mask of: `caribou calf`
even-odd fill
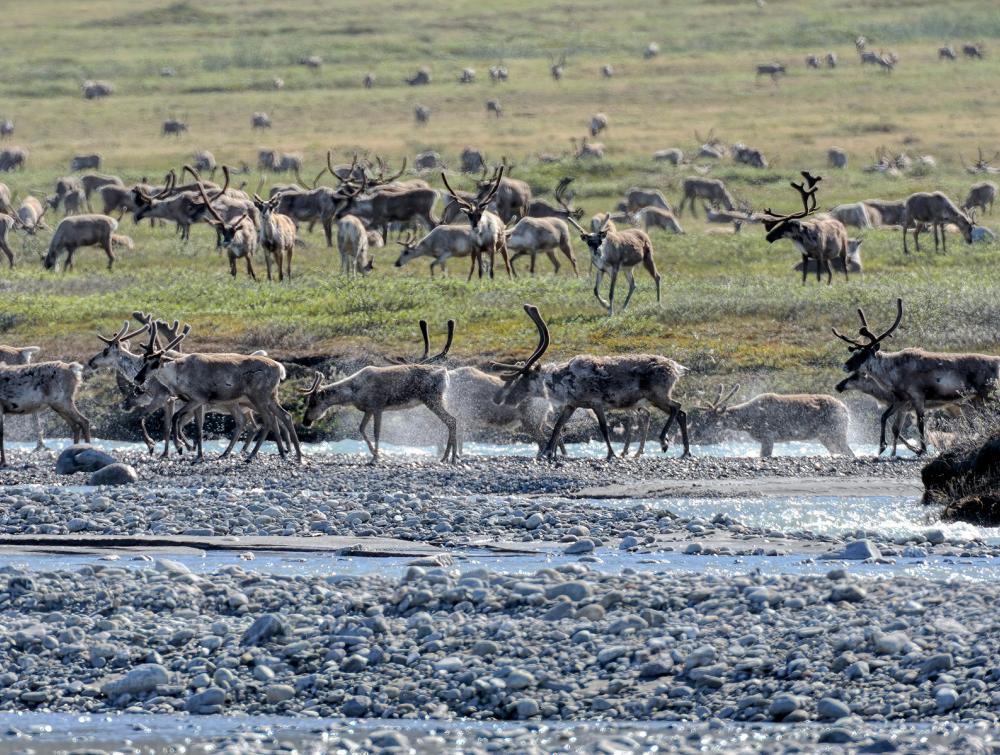
[[[368,274],[374,267],[374,258],[369,255],[368,233],[363,223],[353,215],[346,215],[338,221],[337,230],[337,240],[341,263],[341,272],[351,277]]]

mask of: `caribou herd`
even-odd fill
[[[119,252],[136,246],[119,228],[126,213],[190,244],[192,226],[209,225],[235,279],[241,264],[255,282],[254,258],[263,255],[268,281],[293,281],[293,254],[318,224],[328,248],[338,247],[341,274],[351,279],[374,273],[378,248],[398,244],[397,268],[427,257],[431,278],[455,259],[468,261],[467,278],[514,278],[522,256],[533,276],[541,254],[559,274],[562,256],[577,275],[582,274],[574,242],[586,247],[595,300],[611,316],[615,314],[618,276],[629,286],[616,311],[625,312],[638,288],[633,271],[640,265],[652,279],[658,307],[663,296],[651,231],[681,234],[684,211],[738,231],[761,224],[768,244],[786,240],[801,255],[801,280],[861,272],[860,238],[851,238],[847,229],[893,228],[901,232],[903,253],[920,252],[919,234],[932,231],[936,250],[947,251],[946,232],[958,232],[967,244],[990,233],[976,226],[976,213],[992,213],[998,184],[980,179],[960,204],[938,190],[892,199],[867,199],[820,209],[820,178],[805,170],[792,184],[802,208],[789,213],[759,210],[708,171],[728,157],[742,169],[765,170],[773,165],[758,148],[697,134],[694,172],[671,178],[680,195],[675,208],[660,187],[630,186],[621,202],[589,217],[574,201],[574,175],[557,181],[551,202],[536,195],[549,189],[512,176],[515,167],[506,160],[492,166],[478,149],[462,150],[459,171],[450,172],[438,152],[421,152],[415,162],[416,174],[406,175],[407,159],[394,171],[383,157],[354,154],[351,163],[335,164],[332,149],[312,181],[302,178],[307,158],[301,153],[262,148],[256,155],[259,183],[248,189],[250,165],[222,165],[205,149],[155,183],[102,173],[101,154],[76,154],[50,196],[25,195],[16,203],[8,186],[0,182],[0,253],[15,267],[11,237],[52,231],[43,268],[72,270],[78,248],[101,247],[111,272]],[[611,460],[615,457],[608,413],[624,413],[626,455],[636,427],[641,455],[654,408],[666,416],[657,437],[666,452],[676,423],[684,455],[732,430],[748,433],[769,457],[778,441],[816,440],[834,454],[850,455],[847,406],[831,395],[765,393],[731,405],[739,386],[686,410],[673,394],[688,368],[662,355],[577,355],[565,361],[543,362],[552,336],[539,307],[523,305],[539,342],[528,358],[517,363],[457,364],[449,357],[457,324],[449,319],[444,348],[431,356],[428,324],[419,321],[424,353],[416,359],[388,356],[347,375],[310,374],[301,388],[302,426],[310,427],[335,406],[351,406],[362,414],[359,432],[377,461],[385,413],[423,406],[445,426],[443,461],[455,463],[461,458],[463,431],[481,426],[516,429],[537,444],[540,459],[565,454],[564,432],[578,408],[593,414]],[[247,354],[186,351],[192,327],[135,311],[136,327],[126,322],[87,363],[36,360],[38,346],[0,346],[0,466],[5,465],[4,416],[32,415],[39,446],[43,445],[39,411],[51,409],[69,424],[74,440],[90,440],[91,425],[76,406],[76,395],[91,370],[113,370],[125,409],[135,410],[150,454],[157,445],[145,426],[149,415],[164,411],[163,456],[192,447],[202,459],[206,412],[231,416],[235,427],[222,457],[229,456],[242,437],[249,462],[270,438],[280,455],[303,459],[295,421],[278,396],[290,368],[262,352]],[[904,303],[898,299],[894,324],[876,336],[861,309],[858,337],[832,332],[849,346],[845,377],[835,390],[866,393],[881,405],[880,454],[891,444],[926,452],[926,412],[983,405],[998,386],[1000,357],[977,354],[940,354],[913,348],[887,353],[881,346],[901,325]],[[592,140],[609,128],[610,117],[601,111],[590,117],[585,136],[572,140],[571,166],[604,159],[605,146]],[[891,155],[881,148],[864,171],[894,176],[936,165],[931,156]],[[874,51],[863,36],[855,41],[859,62],[891,74],[901,59],[893,52]],[[0,172],[25,170],[28,150],[11,146],[0,150]],[[657,150],[652,160],[682,169],[691,162],[679,147]],[[756,64],[756,75],[778,83],[790,70],[781,60]],[[86,81],[81,90],[88,101],[112,96],[116,88],[107,81]],[[977,179],[999,171],[979,149],[977,161],[962,166]],[[838,68],[836,53],[807,55],[807,70]],[[848,153],[830,146],[823,157],[832,170],[847,170]],[[162,122],[162,136],[183,137],[189,123],[173,116]],[[567,75],[566,53],[552,57],[548,75],[557,83]],[[257,133],[273,128],[269,113],[257,110],[248,119]],[[414,88],[432,83],[431,71],[421,67],[404,81]],[[908,417],[915,417],[919,444],[914,446],[902,435]],[[484,105],[490,118],[503,118],[501,99],[492,96]],[[982,45],[968,43],[959,48],[966,59],[983,59]],[[502,60],[488,70],[494,85],[509,79]],[[413,116],[421,127],[431,122],[432,110],[417,104]],[[316,73],[324,61],[312,54],[298,62]],[[294,176],[294,182],[273,184],[263,196],[267,176]],[[470,189],[453,188],[457,175],[478,178]],[[0,139],[14,135],[14,122],[0,118]],[[458,75],[459,84],[472,84],[477,74],[468,67]],[[940,60],[957,60],[953,46],[938,49]],[[654,42],[642,54],[648,61],[660,53]],[[362,79],[365,90],[377,85],[370,72]],[[193,445],[184,430],[193,420],[196,432]],[[604,64],[600,75],[612,79],[616,71]],[[562,162],[564,158],[540,156],[540,162]]]
[[[902,231],[903,253],[910,253],[909,232],[918,252],[920,233],[932,230],[936,249],[947,250],[946,231],[954,228],[967,243],[992,237],[987,229],[976,228],[976,213],[991,213],[999,187],[990,180],[975,182],[960,205],[941,192],[918,192],[898,200],[867,199],[820,211],[813,191],[802,212],[787,216],[754,209],[748,200],[736,197],[723,180],[698,174],[680,178],[680,201],[674,208],[659,188],[630,187],[615,208],[592,216],[589,228],[581,224],[585,210],[574,205],[571,176],[564,177],[553,189],[555,204],[538,197],[530,184],[509,174],[513,168],[505,159],[488,175],[488,163],[479,151],[468,148],[461,154],[463,174],[480,174],[473,191],[453,189],[447,170],[440,170],[442,190],[433,187],[424,176],[405,179],[407,160],[394,172],[382,157],[362,158],[355,154],[351,163],[335,165],[332,150],[327,152],[325,166],[310,183],[302,179],[303,155],[264,150],[258,155],[261,174],[256,191],[248,190],[246,178],[235,188],[233,178],[251,169],[221,165],[224,181],[221,186],[202,173],[213,175],[219,166],[210,152],[200,151],[179,173],[192,180],[182,184],[172,169],[158,186],[144,179],[129,186],[118,176],[92,172],[58,178],[53,195],[41,198],[28,194],[15,207],[9,187],[0,182],[0,250],[12,268],[16,262],[10,239],[16,231],[30,237],[50,228],[44,216],[50,211],[65,213],[53,232],[43,265],[52,270],[62,258],[64,271],[72,268],[76,250],[90,245],[103,248],[111,271],[119,249],[134,249],[132,238],[117,231],[125,212],[134,220],[173,224],[182,242],[189,242],[192,226],[203,222],[216,230],[217,247],[225,252],[234,278],[241,260],[249,277],[257,280],[253,257],[263,255],[269,280],[292,280],[294,250],[303,243],[303,228],[322,227],[327,247],[338,246],[341,273],[351,277],[373,273],[378,250],[396,233],[396,243],[402,247],[394,266],[401,267],[419,257],[429,257],[431,277],[454,258],[470,260],[468,277],[493,278],[498,256],[507,277],[517,277],[516,259],[528,255],[533,276],[539,254],[546,256],[557,274],[561,266],[559,254],[580,274],[573,236],[585,244],[595,278],[594,297],[609,315],[613,314],[617,277],[623,274],[630,287],[619,309],[625,310],[636,290],[633,270],[641,264],[654,280],[657,303],[662,295],[650,229],[684,234],[680,221],[686,208],[694,216],[701,205],[707,223],[731,224],[736,233],[749,224],[763,224],[768,243],[787,238],[802,257],[803,284],[809,271],[826,272],[830,284],[834,268],[845,274],[862,271],[859,238],[851,238],[846,229],[896,228]],[[735,162],[767,165],[759,151],[738,143],[730,148]],[[265,200],[259,194],[265,183],[265,172],[293,172],[297,182],[273,184]],[[980,149],[978,161],[966,167],[973,175],[995,172]],[[75,156],[70,167],[100,164],[100,154]],[[831,166],[847,166],[847,155],[838,148],[828,150]],[[702,149],[723,150],[722,142],[710,134]],[[679,166],[684,163],[682,150],[669,150]],[[610,281],[607,300],[601,291],[605,275]],[[91,210],[99,196],[101,213]],[[328,173],[334,185],[322,181]],[[440,217],[435,207],[443,201]]]
[[[332,380],[317,370],[299,391],[304,402],[301,424],[308,429],[335,406],[351,406],[362,414],[359,431],[375,463],[379,458],[384,413],[423,406],[441,421],[447,434],[442,461],[455,463],[460,459],[463,430],[517,428],[537,444],[539,458],[553,459],[566,452],[562,433],[579,408],[594,415],[610,461],[616,457],[607,413],[625,411],[626,439],[622,457],[627,454],[634,425],[639,427],[639,456],[643,451],[653,408],[666,415],[658,436],[662,451],[668,451],[672,427],[676,421],[685,458],[693,443],[714,443],[727,431],[744,431],[760,444],[761,456],[771,456],[777,442],[815,440],[834,454],[854,455],[848,441],[849,411],[843,403],[830,395],[763,393],[739,404],[729,405],[739,386],[703,405],[684,409],[673,393],[688,368],[665,356],[650,354],[597,355],[581,353],[565,361],[541,362],[551,343],[550,330],[538,307],[525,303],[524,310],[538,333],[538,344],[524,361],[477,366],[448,364],[457,324],[449,320],[444,348],[431,356],[428,323],[419,321],[424,351],[417,359],[384,355],[384,365],[372,364]],[[0,466],[6,464],[3,429],[5,415],[33,415],[39,447],[44,447],[38,413],[50,408],[68,423],[75,441],[90,440],[90,423],[77,407],[76,396],[87,372],[102,369],[114,371],[125,409],[138,409],[142,432],[151,455],[156,447],[146,428],[146,419],[157,410],[164,410],[163,456],[192,447],[183,429],[192,420],[196,420],[195,459],[203,459],[204,413],[215,412],[233,417],[235,427],[221,458],[228,456],[245,432],[246,461],[251,461],[269,437],[282,457],[294,452],[297,462],[304,458],[292,415],[279,401],[279,388],[289,375],[287,366],[260,351],[250,354],[182,351],[192,327],[135,311],[138,328],[126,323],[112,336],[97,336],[104,345],[87,363],[33,360],[40,348],[0,346]],[[887,353],[881,345],[897,331],[903,318],[903,300],[897,300],[894,324],[876,335],[862,309],[857,310],[861,323],[857,339],[831,329],[849,348],[845,379],[836,385],[837,392],[856,391],[872,396],[882,407],[879,455],[887,448],[886,428],[891,417],[893,457],[900,441],[921,455],[927,450],[925,419],[928,410],[978,407],[990,400],[1000,378],[1000,357],[980,354],[934,353],[915,347]],[[902,435],[903,421],[912,414],[916,419],[919,445],[914,447]],[[801,219],[797,213],[768,221],[776,228]],[[134,352],[129,343],[142,335],[145,344]],[[805,183],[802,190],[807,202],[816,194]]]

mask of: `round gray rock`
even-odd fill
[[[135,469],[129,464],[115,462],[103,467],[92,474],[89,481],[89,485],[95,486],[106,485],[123,485],[132,484],[138,481],[138,475]]]
[[[117,462],[115,458],[89,444],[74,444],[63,450],[57,459],[56,474],[73,474],[79,472],[85,472],[92,473]]]

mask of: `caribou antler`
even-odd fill
[[[538,309],[535,305],[524,303],[524,311],[534,323],[539,333],[539,343],[535,350],[523,364],[514,364],[493,362],[492,367],[501,371],[500,378],[506,382],[510,382],[527,373],[544,354],[550,345],[550,336],[547,326]]]
[[[314,374],[313,381],[308,389],[298,389],[298,392],[303,395],[308,396],[314,394],[318,389],[323,378],[322,372],[316,371]]]
[[[780,224],[791,220],[805,217],[815,212],[817,208],[816,194],[818,190],[818,183],[822,180],[822,176],[812,176],[807,170],[800,172],[804,179],[803,183],[790,182],[791,186],[796,189],[803,204],[802,211],[786,215],[782,215],[774,212],[769,208],[765,208],[762,214],[770,216],[762,220],[768,231]]]
[[[447,334],[445,346],[438,354],[428,357],[430,344],[427,320],[420,319],[419,323],[423,344],[423,352],[421,356],[418,360],[412,361],[404,357],[388,357],[387,359],[390,363],[399,365],[422,364],[430,364],[443,360],[449,352],[453,342],[455,326],[455,320],[451,319],[447,320]]]
[[[865,343],[848,337],[840,333],[836,328],[832,328],[833,334],[850,345],[850,352],[874,347],[885,339],[891,337],[900,324],[903,316],[903,303],[901,298],[897,298],[897,313],[893,324],[887,329],[877,336],[871,331],[863,309],[859,307],[857,311],[861,324],[858,334],[869,341]]]
[[[141,327],[129,333],[129,322],[125,321],[122,328],[108,339],[99,333],[97,337],[108,346],[119,342],[128,340],[148,330],[149,325],[145,324]]]
[[[202,183],[199,181],[197,185],[200,194],[206,206],[206,210],[213,216],[215,220],[221,227],[225,228],[226,224],[224,220],[214,207],[212,205],[211,201],[208,196]]]

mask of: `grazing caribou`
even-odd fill
[[[939,246],[938,237],[940,231],[940,243],[942,250],[946,253],[945,226],[952,223],[957,226],[967,244],[972,244],[972,228],[974,223],[968,215],[957,207],[943,192],[937,192],[918,192],[910,195],[905,202],[905,211],[902,225],[904,253],[909,254],[906,238],[908,228],[913,227],[915,249],[919,253],[919,234],[923,227],[929,226],[933,228],[936,252]]]

